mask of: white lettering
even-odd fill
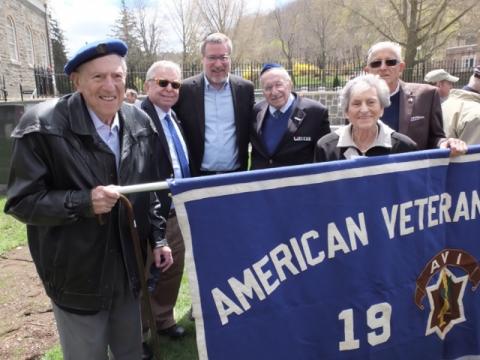
[[[293,275],[297,275],[299,272],[292,262],[292,255],[287,245],[285,244],[280,244],[271,251],[270,252],[270,257],[278,275],[279,281],[285,281],[286,277],[284,272],[283,267],[286,267]],[[280,254],[283,254],[282,258],[278,258]]]
[[[435,196],[430,196],[428,199],[428,227],[438,226],[438,220],[433,218],[433,215],[437,213],[437,209],[434,205],[434,203],[439,201],[439,196],[437,195],[433,195]]]
[[[396,205],[393,205],[391,210],[391,214],[389,216],[388,210],[386,207],[382,207],[382,209],[381,209],[385,224],[387,228],[388,234],[390,239],[393,239],[395,236],[395,230],[396,220],[398,209],[398,205],[394,204]]]
[[[272,271],[268,270],[264,272],[261,268],[269,261],[268,256],[265,255],[262,259],[252,265],[252,266],[266,293],[269,295],[279,286],[280,282],[277,278],[272,284],[270,284],[268,280],[272,277]]]
[[[350,246],[352,250],[357,250],[357,238],[360,242],[364,246],[368,245],[368,236],[365,221],[364,213],[362,212],[358,214],[359,225],[357,225],[351,217],[347,217],[346,224],[350,242]]]
[[[328,258],[332,258],[335,257],[335,252],[340,251],[344,253],[349,253],[350,251],[346,242],[334,222],[328,223]]]
[[[319,252],[317,257],[313,259],[312,255],[308,242],[309,239],[317,239],[319,236],[318,232],[317,232],[313,230],[307,232],[302,235],[301,240],[302,245],[308,265],[313,266],[314,266],[320,263],[325,259],[325,254],[323,250]]]
[[[410,201],[400,204],[400,234],[401,236],[406,235],[413,233],[414,229],[413,226],[407,226],[407,225],[411,220],[411,215],[407,214],[407,210],[408,210],[412,207],[413,203],[412,201]]]
[[[234,302],[219,289],[214,287],[211,292],[219,315],[221,320],[222,325],[226,325],[229,322],[228,317],[229,315],[234,314],[241,315],[244,311]]]
[[[252,300],[253,296],[253,290],[257,296],[260,300],[264,300],[266,297],[260,285],[256,280],[253,273],[250,269],[245,269],[243,273],[244,278],[243,283],[233,277],[229,278],[228,282],[231,288],[244,310],[249,310],[250,306],[249,302],[246,300],[245,295]]]
[[[454,215],[453,220],[453,222],[458,222],[462,216],[465,220],[469,220],[468,202],[466,196],[465,192],[460,192],[457,202],[457,204]]]

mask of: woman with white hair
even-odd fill
[[[348,82],[343,89],[341,99],[341,108],[350,123],[323,137],[317,142],[315,152],[315,161],[319,162],[353,158],[365,156],[375,156],[406,152],[418,149],[416,143],[408,137],[393,130],[380,120],[383,114],[384,108],[390,106],[390,95],[387,83],[375,75],[369,74],[356,77]]]

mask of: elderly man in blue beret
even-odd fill
[[[39,104],[24,115],[13,132],[14,144],[5,212],[27,224],[28,242],[32,257],[47,294],[51,299],[62,348],[65,359],[106,359],[108,347],[116,360],[142,359],[141,323],[138,297],[140,286],[133,246],[125,210],[118,202],[120,196],[116,186],[155,181],[157,177],[151,163],[157,160],[151,149],[154,144],[156,133],[147,115],[135,107],[124,104],[127,46],[120,40],[109,39],[86,45],[76,53],[64,68],[77,89],[75,93]],[[139,193],[129,196],[134,209],[139,237],[145,244],[150,240],[156,265],[164,271],[173,263],[170,249],[164,239],[165,221],[157,194]],[[168,212],[169,204],[163,208]]]
[[[328,116],[328,110],[319,102],[306,98],[299,97],[292,90],[293,84],[289,74],[281,65],[273,63],[268,63],[263,66],[260,76],[260,82],[265,100],[256,104],[254,108],[254,114],[250,132],[252,148],[251,161],[251,170],[304,164],[313,162],[315,145],[320,138],[330,132]]]

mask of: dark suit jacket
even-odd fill
[[[400,103],[399,126],[399,132],[406,135],[416,142],[419,150],[432,149],[437,147],[440,139],[445,138],[445,134],[443,128],[443,122],[440,98],[435,87],[425,84],[407,83],[400,81]]]
[[[273,155],[269,155],[261,138],[262,126],[268,110],[268,103],[264,100],[254,106],[254,115],[251,130],[252,158],[251,165],[251,170],[283,166],[304,164],[313,162],[315,145],[320,138],[330,132],[330,128],[328,118],[328,110],[321,103],[307,98],[300,97],[296,96],[296,101],[290,117],[288,121],[288,128]]]
[[[193,176],[200,176],[200,169],[204,154],[205,134],[205,115],[204,100],[205,88],[204,73],[185,79],[180,90],[180,95],[179,100],[173,108],[182,122],[183,128],[190,153],[190,166]],[[254,88],[253,83],[235,75],[230,74],[229,78],[233,101],[235,118],[236,132],[240,170],[247,170],[249,134],[249,123],[251,116],[254,103]]]
[[[164,131],[157,113],[153,104],[148,97],[142,102],[141,107],[149,116],[152,120],[155,126],[158,133],[157,142],[155,150],[155,155],[156,153],[158,159],[157,164],[159,173],[161,180],[163,180],[174,177],[172,161],[168,144]],[[180,130],[183,136],[181,123],[175,113],[172,110],[172,118],[176,123]],[[188,150],[188,144],[186,144],[186,145]]]

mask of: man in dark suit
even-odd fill
[[[151,65],[147,72],[144,87],[147,97],[140,106],[151,118],[158,132],[158,139],[155,151],[158,159],[155,165],[159,168],[160,180],[171,178],[182,178],[190,176],[187,147],[183,138],[181,125],[176,115],[171,109],[178,99],[181,82],[181,71],[178,65],[169,61],[158,61]],[[171,247],[175,265],[168,270],[162,273],[151,296],[151,302],[159,333],[174,338],[181,338],[185,332],[184,328],[176,324],[174,317],[174,308],[177,298],[183,273],[185,249],[183,238],[180,231],[175,211],[172,206],[167,221],[166,237]]]
[[[430,85],[425,84],[405,83],[399,79],[405,67],[405,63],[402,61],[400,45],[388,41],[375,43],[369,50],[365,72],[376,74],[386,81],[390,91],[391,105],[384,110],[382,121],[396,131],[406,135],[416,142],[419,150],[438,148],[450,148],[452,156],[462,154],[467,150],[464,141],[452,138],[446,138],[443,128],[442,112],[440,98],[436,88]]]
[[[251,170],[309,163],[313,163],[315,145],[320,138],[330,132],[327,109],[323,105],[316,101],[298,96],[292,92],[292,81],[287,71],[278,64],[266,64],[261,71],[260,82],[265,99],[259,103],[255,105],[251,133],[252,155]]]
[[[191,155],[191,167],[193,176],[198,176],[246,170],[248,161],[249,125],[254,102],[254,87],[252,83],[230,73],[232,46],[231,40],[225,34],[215,33],[209,35],[204,41],[201,48],[203,68],[203,73],[187,79],[182,83],[179,100],[174,108],[182,122],[186,139]]]

